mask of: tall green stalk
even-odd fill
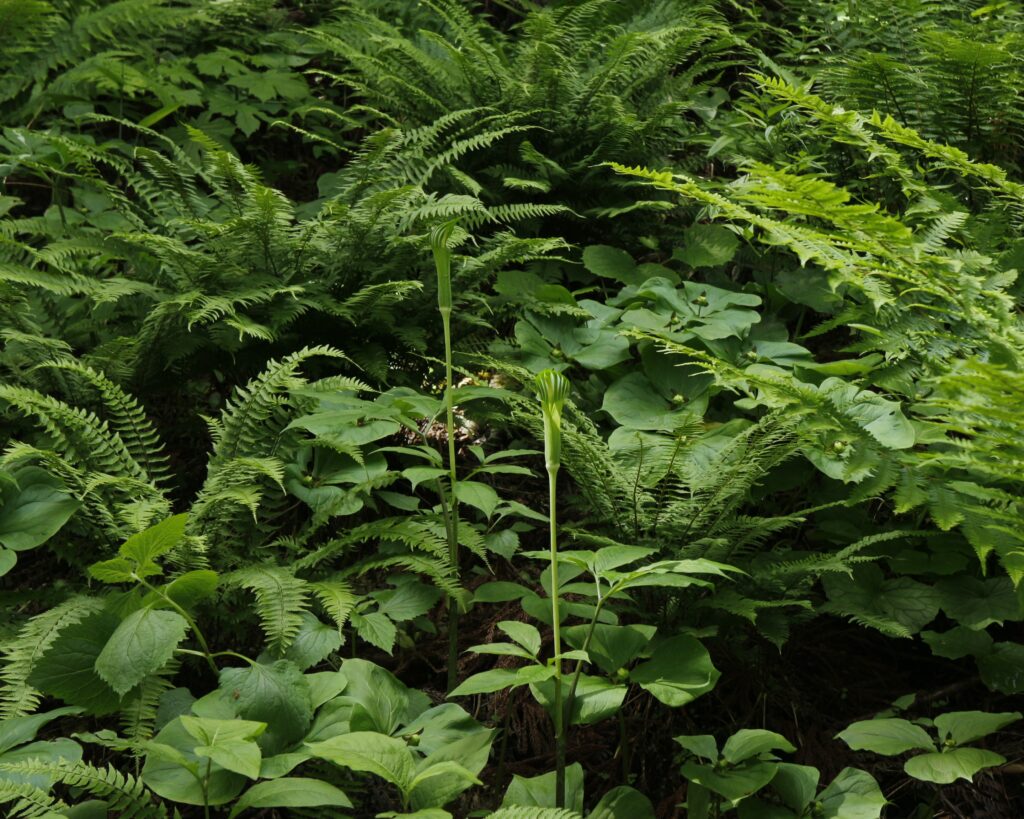
[[[453,304],[451,280],[451,250],[449,242],[456,223],[454,219],[431,230],[430,241],[437,277],[438,307],[442,319],[445,351],[445,405],[449,479],[451,498],[445,523],[451,564],[458,575],[459,571],[457,479],[453,388],[452,346],[451,339],[451,316]],[[459,613],[457,600],[449,599],[448,610],[448,642],[447,691],[453,690],[457,684],[457,678]]]
[[[537,395],[541,403],[544,428],[544,448],[549,487],[549,530],[552,618],[554,649],[554,713],[556,760],[556,807],[563,808],[565,804],[566,722],[563,712],[561,642],[560,631],[560,592],[558,568],[557,527],[557,474],[560,466],[561,444],[561,419],[564,402],[570,392],[570,383],[560,372],[549,369],[539,374],[535,381]]]

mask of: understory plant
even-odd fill
[[[549,529],[550,591],[552,611],[551,621],[553,633],[554,706],[553,715],[555,730],[555,793],[556,807],[565,807],[565,742],[566,722],[563,714],[561,620],[559,606],[561,593],[558,570],[559,566],[557,531],[557,479],[561,461],[561,419],[564,403],[570,393],[570,383],[564,376],[553,370],[545,370],[536,377],[536,391],[540,402],[544,428],[544,460],[548,481]]]
[[[458,481],[456,459],[456,433],[454,411],[454,391],[452,357],[451,318],[453,305],[451,275],[451,264],[452,256],[449,243],[457,222],[451,221],[432,229],[430,239],[436,270],[438,307],[443,327],[445,379],[444,388],[445,432],[446,436],[450,494],[447,503],[446,525],[449,548],[449,559],[457,573],[459,564],[458,525]],[[452,600],[448,611],[449,625],[448,681],[447,686],[449,691],[455,687],[457,678],[458,639],[458,605]],[[442,495],[441,501],[442,505],[446,503]]]

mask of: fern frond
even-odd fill
[[[343,636],[345,626],[353,610],[358,598],[344,579],[330,579],[309,584],[309,588],[326,612],[336,624],[339,634]]]
[[[122,735],[131,742],[140,744],[152,738],[157,717],[161,696],[174,687],[173,679],[180,667],[180,661],[174,658],[156,673],[148,675],[135,690],[131,692],[121,704],[119,711]]]
[[[308,610],[310,589],[306,581],[296,577],[291,571],[282,567],[264,565],[239,569],[224,577],[225,584],[246,589],[254,593],[257,613],[266,638],[268,651],[279,657],[283,656],[294,640],[302,625],[302,614]]]
[[[162,802],[155,800],[141,779],[122,773],[111,765],[104,768],[96,767],[83,762],[29,760],[24,762],[8,763],[0,762],[0,770],[23,776],[44,776],[58,781],[70,788],[79,789],[105,802],[108,810],[124,819],[167,819],[169,814]]]
[[[45,791],[27,782],[15,781],[4,777],[0,779],[0,804],[8,805],[5,815],[10,819],[52,819],[61,815],[57,811],[67,807],[65,803],[57,799]]]
[[[155,429],[137,400],[103,374],[88,366],[72,360],[63,360],[40,365],[44,367],[56,368],[73,373],[93,387],[101,397],[112,429],[121,440],[134,460],[142,466],[148,479],[157,483],[167,478],[167,459],[162,453],[163,446]]]
[[[120,436],[92,412],[72,407],[57,399],[30,389],[9,385],[0,385],[0,398],[24,413],[35,416],[48,434],[53,438],[56,448],[71,462],[93,471],[113,474],[144,481],[150,480],[143,467],[136,461]]]
[[[22,716],[35,712],[43,695],[27,683],[37,662],[64,630],[103,608],[104,602],[96,598],[81,596],[72,598],[29,620],[3,650],[3,664],[0,670],[0,714],[4,719]]]
[[[342,353],[330,347],[323,346],[303,349],[278,361],[272,361],[264,371],[245,386],[237,388],[235,396],[228,401],[222,417],[211,426],[215,442],[213,457],[215,461],[232,459],[244,455],[262,454],[267,449],[262,439],[266,432],[265,425],[280,407],[283,395],[304,383],[297,377],[298,368],[308,359],[317,356],[344,358]]]

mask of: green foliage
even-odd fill
[[[403,29],[369,3],[353,3],[338,19],[311,32],[328,58],[337,63],[337,72],[328,76],[357,93],[373,115],[396,130],[384,130],[384,138],[404,140],[402,160],[412,181],[436,185],[453,203],[483,197],[490,212],[542,219],[566,211],[606,218],[621,212],[658,210],[660,201],[636,202],[596,164],[602,161],[641,162],[662,161],[700,120],[691,113],[700,108],[716,70],[726,63],[732,41],[721,17],[709,3],[647,2],[595,2],[531,8],[510,35],[473,5],[445,0],[428,4],[419,30]],[[410,145],[421,133],[436,141]],[[458,212],[436,213],[442,220]]]
[[[0,0],[0,487],[0,812],[16,817],[311,815],[645,817],[681,809],[691,818],[852,819],[961,813],[972,798],[994,817],[1020,815],[993,781],[1019,752],[1011,726],[1024,688],[1022,472],[1024,185],[1020,170],[1022,12],[1013,2],[557,0],[548,3],[366,0]],[[905,757],[903,767],[806,743],[804,754],[837,753],[828,775],[788,759],[795,712],[802,738],[840,733],[851,751]],[[926,720],[907,696],[872,721],[860,718],[897,684],[943,712]]]
[[[917,779],[942,785],[950,784],[961,778],[969,782],[980,770],[1005,763],[1005,758],[996,753],[966,745],[1021,719],[1020,712],[994,714],[975,711],[948,712],[935,717],[933,723],[938,733],[938,751],[935,742],[928,733],[918,725],[901,718],[883,718],[854,723],[837,736],[854,750],[867,750],[888,756],[900,755],[910,750],[923,751],[907,760],[903,768],[907,774]]]

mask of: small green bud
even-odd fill
[[[840,440],[836,440],[833,444],[833,449],[837,452],[842,452],[846,449],[848,445],[846,441]]]
[[[686,397],[679,393],[675,393],[671,399],[671,403],[675,405],[680,405],[686,403]]]
[[[759,357],[756,351],[752,350],[748,350],[745,355],[748,359],[752,361],[757,361]]]
[[[615,673],[616,679],[620,681],[624,681],[628,679],[630,673],[624,667],[620,667]]]
[[[707,306],[709,302],[705,294],[702,294],[695,299],[694,302],[697,306],[702,307]]]

